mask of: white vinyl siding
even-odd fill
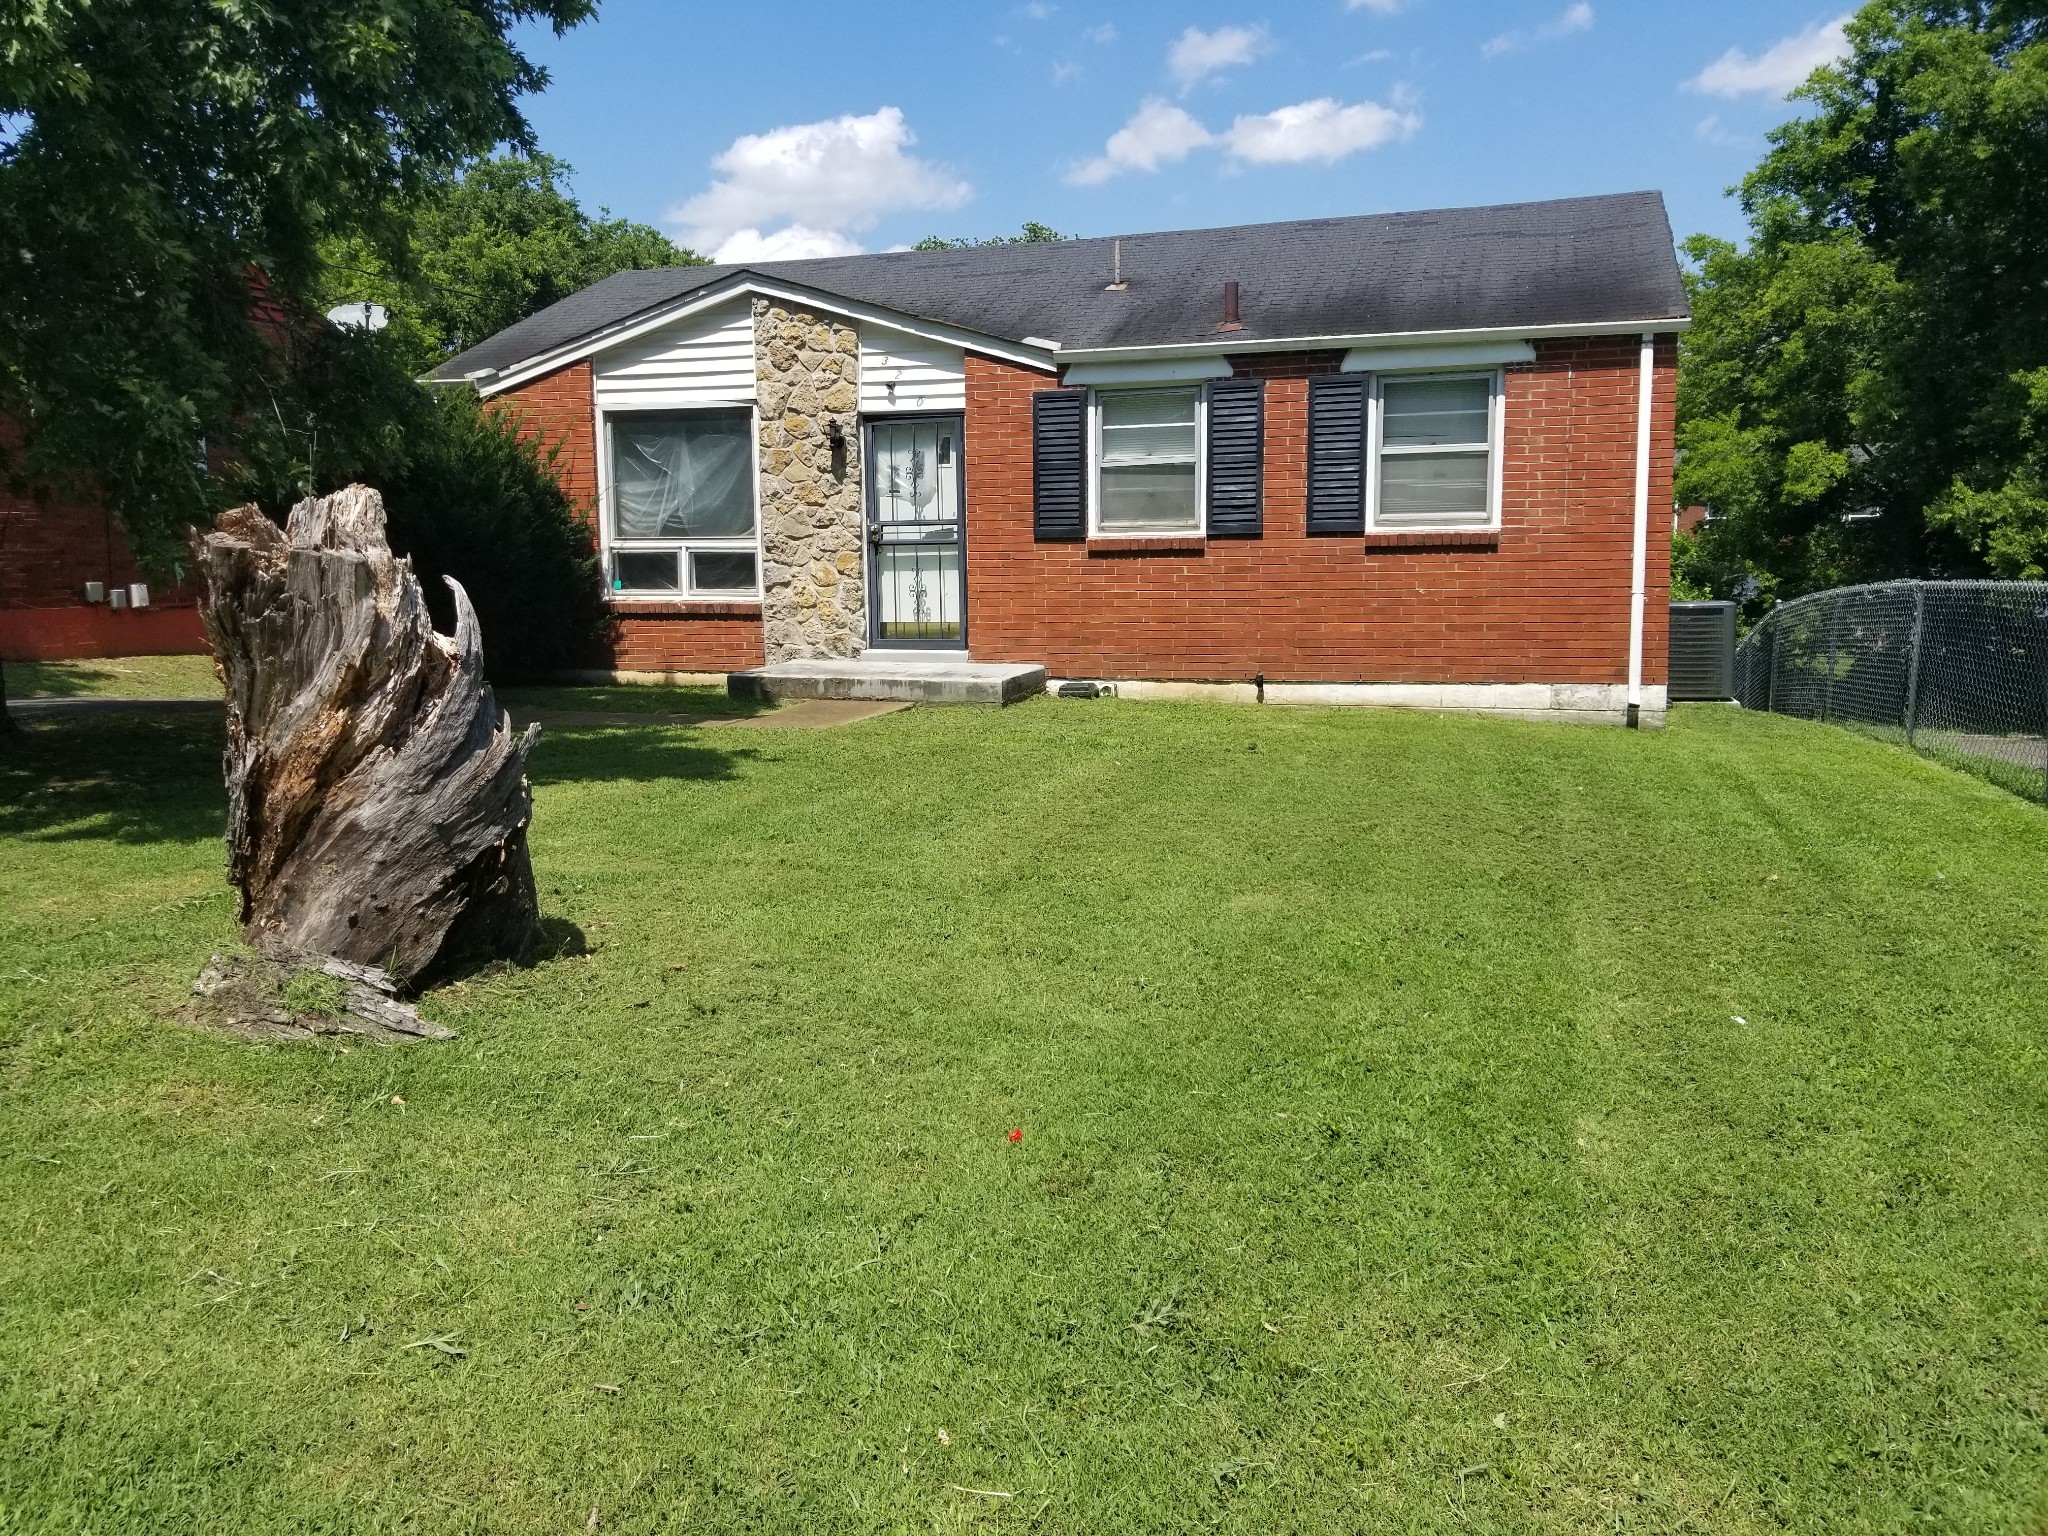
[[[751,300],[744,299],[694,315],[596,356],[593,360],[595,398],[600,409],[649,409],[751,403],[757,392]]]
[[[878,325],[865,324],[860,327],[860,410],[865,413],[960,411],[965,409],[964,353],[962,349]]]
[[[1367,491],[1368,531],[1485,529],[1498,526],[1503,396],[1499,372],[1377,375],[1373,391],[1370,470]]]

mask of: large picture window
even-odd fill
[[[1497,374],[1385,377],[1379,381],[1373,489],[1369,501],[1372,526],[1390,531],[1492,526],[1496,516],[1495,434]]]
[[[1109,534],[1192,531],[1201,528],[1200,461],[1200,391],[1192,389],[1133,389],[1101,392],[1096,396],[1097,437],[1096,448],[1097,471],[1094,504],[1096,530]]]
[[[752,415],[748,410],[702,410],[608,416],[610,587],[618,595],[693,595],[726,597],[758,595],[758,581]]]

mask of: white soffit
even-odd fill
[[[1204,357],[1150,361],[1124,361],[1075,364],[1068,369],[1063,382],[1070,386],[1083,386],[1197,381],[1232,376],[1232,366],[1223,356]]]
[[[1386,372],[1408,370],[1498,366],[1504,364],[1534,362],[1535,350],[1530,341],[1511,341],[1354,348],[1347,352],[1342,365],[1344,372]]]

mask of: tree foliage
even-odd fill
[[[323,243],[348,236],[395,247],[404,215],[441,176],[504,142],[527,149],[532,138],[516,102],[546,79],[509,39],[513,26],[539,20],[561,31],[592,14],[592,0],[295,0],[289,6],[226,0],[42,0],[0,8],[0,352],[0,409],[22,426],[24,441],[5,466],[17,487],[100,496],[117,511],[139,555],[160,562],[176,548],[179,531],[220,504],[209,470],[280,413],[276,395],[294,358],[278,343],[319,295]]]
[[[1046,243],[1064,241],[1078,237],[1063,234],[1040,222],[1026,221],[1017,235],[999,235],[985,238],[928,236],[913,246],[914,250],[925,251],[975,248],[980,246]]]
[[[616,271],[693,264],[703,260],[656,229],[608,215],[589,216],[564,187],[570,168],[549,155],[537,154],[494,157],[434,182],[406,213],[401,242],[379,242],[357,234],[333,241],[326,253],[325,296],[332,302],[369,301],[388,308],[394,334],[422,370]]]
[[[1773,131],[1769,152],[1738,190],[1753,236],[1746,250],[1702,237],[1687,242],[1695,311],[1680,377],[1680,500],[1707,502],[1719,515],[1681,554],[1682,579],[1760,598],[1895,574],[2040,570],[2048,546],[2048,264],[2048,78],[2048,9],[2036,0],[1873,0],[1848,23],[1849,55],[1795,91],[1814,111]]]

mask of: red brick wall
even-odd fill
[[[1339,352],[1273,354],[1241,360],[1240,371],[1267,378],[1265,536],[1155,556],[1032,539],[1030,396],[1048,376],[972,354],[967,359],[968,616],[971,652],[979,659],[1043,660],[1057,675],[1242,680],[1261,670],[1273,681],[1622,683],[1626,679],[1638,344],[1632,337],[1540,343],[1536,362],[1508,369],[1502,527],[1495,547],[1371,548],[1363,537],[1308,537],[1305,530],[1306,379],[1339,366]],[[638,670],[728,670],[762,663],[761,621],[739,604],[671,604],[652,610],[620,604],[613,666]],[[501,398],[559,451],[564,485],[595,518],[596,449],[590,368],[579,362]],[[1658,341],[1644,663],[1647,684],[1664,681],[1676,346],[1669,336]]]
[[[569,364],[494,399],[495,405],[520,421],[527,434],[557,454],[555,468],[558,480],[594,530],[597,489],[593,375],[588,361]]]
[[[209,649],[196,605],[156,606],[153,600],[150,607],[113,612],[105,604],[0,608],[0,660],[42,661],[150,655],[205,654]]]
[[[1623,683],[1626,679],[1639,342],[1620,338],[1540,344],[1537,362],[1508,369],[1502,527],[1496,548],[1368,548],[1364,537],[1307,537],[1305,502],[1307,376],[1334,367],[1339,354],[1294,354],[1247,361],[1267,379],[1265,533],[1259,540],[1212,540],[1199,550],[1144,556],[1032,539],[1029,396],[1050,383],[1042,374],[970,354],[967,363],[968,606],[970,647],[977,658],[1042,660],[1058,675],[1241,681],[1262,670],[1273,681]],[[1651,685],[1664,681],[1676,339],[1665,337],[1657,349],[1644,676]]]
[[[114,517],[106,509],[84,502],[39,503],[0,491],[0,659],[49,660],[122,655],[201,653],[206,649],[192,591],[144,571],[134,559]],[[124,588],[138,582],[150,586],[151,607],[119,612],[84,602],[84,585],[91,580]],[[0,442],[12,449],[20,440],[11,424],[0,419]]]
[[[759,604],[618,602],[612,605],[614,624],[609,666],[619,671],[728,671],[760,666],[765,658]],[[571,364],[496,398],[503,409],[517,416],[536,439],[555,450],[557,476],[595,534],[598,524],[597,450],[592,369],[588,361]]]

